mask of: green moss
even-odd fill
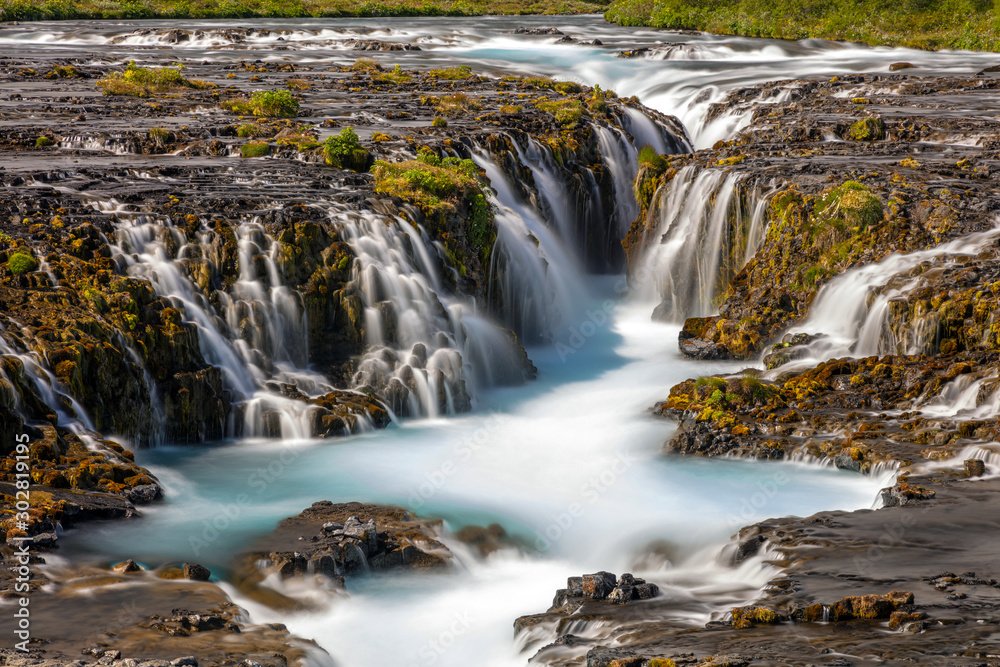
[[[481,104],[476,100],[463,93],[456,93],[456,94],[444,96],[424,96],[419,99],[422,106],[433,106],[436,112],[444,115],[455,116],[470,110],[477,110],[481,109]]]
[[[21,275],[36,270],[39,265],[37,261],[30,252],[22,251],[16,251],[8,257],[7,266],[13,275]]]
[[[270,152],[270,145],[266,142],[249,142],[242,145],[240,149],[241,158],[253,158],[267,156]]]
[[[439,128],[445,128],[448,126],[448,122],[445,118],[441,117],[435,117],[432,121],[432,127]]]
[[[646,145],[639,150],[638,161],[640,165],[650,167],[658,173],[662,173],[668,168],[669,164],[665,156],[660,155],[652,146]]]
[[[460,212],[464,214],[466,239],[471,246],[477,249],[481,260],[485,261],[489,255],[496,237],[493,208],[485,194],[483,178],[474,162],[468,159],[448,158],[442,159],[432,152],[426,151],[421,153],[417,160],[394,163],[378,160],[371,171],[375,175],[376,191],[411,201],[419,206],[426,217],[439,223],[451,215]]]
[[[324,154],[327,164],[342,169],[348,169],[361,172],[367,171],[372,162],[371,154],[365,149],[361,147],[359,138],[352,128],[343,128],[339,134],[327,138],[324,144]]]
[[[814,207],[813,213],[818,222],[855,228],[861,231],[880,222],[885,214],[882,202],[867,186],[855,181],[847,181],[839,187],[826,191],[819,199]]]
[[[52,139],[46,136],[40,136],[36,139],[35,146],[37,148],[42,148],[50,146],[54,143]]]
[[[51,71],[46,74],[44,78],[50,79],[61,78],[82,78],[83,74],[79,69],[72,65],[61,66],[57,65]]]
[[[536,107],[540,110],[553,114],[557,123],[562,126],[569,128],[575,127],[577,123],[581,120],[583,113],[583,103],[577,99],[564,99],[562,100],[546,100],[537,102]]]
[[[877,117],[867,117],[858,121],[851,125],[849,132],[851,139],[857,141],[877,141],[885,138],[885,125],[881,118]]]
[[[740,155],[734,156],[727,158],[719,159],[716,163],[717,166],[729,166],[739,164],[745,160],[745,155]]]
[[[570,81],[562,81],[554,84],[553,89],[564,95],[576,94],[583,91],[583,87],[578,83]]]

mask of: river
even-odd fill
[[[700,626],[728,607],[752,601],[775,571],[759,558],[732,568],[720,554],[739,527],[767,517],[869,507],[886,481],[805,463],[768,463],[664,457],[660,448],[674,428],[648,412],[679,380],[742,367],[689,361],[677,353],[677,327],[649,321],[654,301],[627,294],[621,276],[585,276],[571,250],[556,237],[541,239],[561,286],[558,291],[559,318],[549,321],[548,343],[528,347],[539,378],[521,387],[479,387],[470,413],[399,420],[389,428],[331,442],[288,437],[282,441],[250,439],[190,447],[161,447],[137,452],[135,459],[158,475],[166,490],[165,503],[145,510],[143,520],[91,528],[65,538],[66,551],[106,562],[129,557],[153,566],[172,561],[201,561],[222,579],[229,555],[317,500],[377,502],[398,505],[445,521],[441,539],[456,554],[457,572],[363,577],[348,581],[348,597],[323,598],[320,612],[281,614],[232,594],[258,622],[281,621],[297,635],[318,641],[339,665],[522,665],[546,638],[538,635],[528,648],[513,641],[512,621],[520,615],[544,611],[566,577],[596,570],[631,571],[658,584],[673,602],[669,617]],[[0,26],[0,44],[27,56],[35,52],[118,62],[168,50],[179,59],[226,61],[251,58],[309,64],[344,63],[358,55],[345,44],[358,38],[418,44],[422,50],[365,53],[385,63],[414,67],[469,65],[488,74],[533,74],[602,85],[681,119],[697,149],[730,136],[748,121],[748,107],[706,121],[707,108],[735,87],[787,78],[887,71],[890,63],[907,60],[926,73],[972,73],[994,61],[987,55],[867,47],[821,41],[787,42],[625,29],[586,16],[446,19],[381,19],[357,20],[281,20],[202,23],[167,21]],[[479,559],[449,534],[460,527],[498,523],[522,545]],[[517,26],[555,26],[578,41],[566,44],[558,35],[514,35]],[[176,26],[202,31],[184,43],[167,43],[162,35]],[[272,32],[234,41],[221,29],[255,26]],[[528,227],[536,223],[498,192],[501,207]],[[617,51],[651,46],[655,49],[639,58],[616,58]],[[578,634],[600,636],[602,627],[582,627]],[[240,493],[251,499],[233,510]]]

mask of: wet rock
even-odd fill
[[[186,563],[183,564],[183,575],[185,579],[196,581],[208,581],[211,577],[211,573],[209,569],[197,563]]]
[[[582,576],[581,587],[584,596],[595,599],[605,599],[612,591],[616,585],[616,575],[605,571],[601,571],[593,574],[586,574]]]
[[[124,574],[138,572],[142,571],[142,569],[133,559],[129,559],[116,564],[112,568],[113,572]]]
[[[965,474],[969,477],[978,477],[984,475],[986,471],[986,467],[984,461],[980,459],[969,459],[964,461]]]

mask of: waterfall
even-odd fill
[[[808,354],[781,367],[782,372],[812,366],[822,361],[843,356],[860,357],[891,354],[919,354],[930,343],[936,343],[936,314],[931,314],[895,325],[890,318],[893,303],[902,301],[922,281],[917,277],[903,279],[906,274],[924,262],[936,259],[976,255],[984,245],[1000,236],[1000,226],[991,230],[972,234],[929,249],[906,254],[894,254],[878,262],[850,270],[833,279],[820,290],[806,320],[792,329],[791,333],[822,333],[826,335],[808,344]],[[881,290],[894,280],[899,284]]]
[[[524,363],[512,336],[488,322],[476,312],[475,304],[445,294],[436,266],[438,250],[424,233],[405,220],[367,213],[336,211],[330,213],[335,225],[343,231],[345,239],[358,257],[352,274],[359,285],[364,307],[367,350],[352,381],[358,388],[374,390],[385,396],[394,411],[401,414],[433,417],[469,410],[475,388],[523,382]]]
[[[595,125],[601,154],[612,175],[615,195],[615,230],[619,238],[623,238],[631,225],[639,213],[639,205],[635,197],[633,185],[638,172],[638,152],[622,130],[601,125]]]
[[[664,128],[640,110],[625,106],[624,127],[633,136],[635,145],[640,148],[647,145],[651,146],[660,154],[690,153],[694,150],[686,137],[679,137],[673,132]]]
[[[748,174],[715,168],[709,169],[687,166],[680,170],[670,183],[660,189],[649,212],[650,225],[655,225],[655,239],[645,251],[633,275],[634,291],[640,299],[660,300],[653,317],[673,321],[680,321],[687,317],[709,315],[717,310],[717,301],[730,281],[754,254],[763,240],[769,191],[756,182],[749,182]]]

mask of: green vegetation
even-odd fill
[[[615,0],[604,16],[609,21],[628,26],[648,25],[659,28],[704,30],[712,33],[787,39],[821,38],[862,42],[878,45],[897,45],[928,49],[949,48],[1000,51],[1000,4],[992,0]]]
[[[667,169],[668,165],[667,159],[656,151],[651,145],[645,145],[640,150],[638,157],[638,161],[641,166],[651,168],[661,173]]]
[[[540,110],[553,114],[557,123],[565,127],[570,128],[574,127],[582,117],[583,113],[583,103],[577,99],[565,99],[561,100],[545,100],[537,102],[535,106]]]
[[[241,158],[249,158],[262,157],[268,155],[270,152],[270,145],[266,142],[249,142],[242,145],[240,149]]]
[[[71,65],[61,66],[56,66],[52,67],[54,68],[43,76],[47,79],[66,78],[82,78],[83,76],[79,69]]]
[[[350,128],[343,128],[339,135],[328,137],[324,143],[324,154],[327,164],[343,169],[348,169],[360,172],[366,171],[370,167],[372,160],[370,153],[360,145],[358,135]]]
[[[456,93],[456,94],[444,96],[422,96],[419,101],[422,106],[432,106],[439,113],[443,115],[456,116],[468,110],[481,110],[481,104],[464,93]]]
[[[472,70],[470,66],[466,65],[442,69],[433,69],[428,72],[428,76],[435,79],[448,80],[464,80],[472,77]]]
[[[439,128],[445,128],[448,126],[448,122],[445,118],[439,117],[435,117],[432,121],[432,127]]]
[[[182,75],[185,66],[178,64],[174,67],[150,68],[138,66],[134,61],[130,61],[124,72],[111,72],[104,78],[97,81],[96,85],[105,95],[147,98],[159,93],[173,92],[185,89],[199,89],[214,88],[214,84],[195,79],[188,79]]]
[[[418,205],[428,220],[442,229],[447,216],[464,210],[466,237],[470,245],[478,249],[480,260],[485,262],[488,258],[496,237],[493,209],[486,196],[482,177],[478,168],[472,160],[448,157],[443,159],[426,149],[420,153],[417,160],[392,163],[378,160],[372,169],[375,179],[377,192],[405,199]]]
[[[262,117],[296,117],[299,110],[299,102],[289,91],[284,90],[255,91],[249,98],[227,100],[220,103],[223,108],[244,115],[250,115]]]
[[[35,146],[37,148],[42,148],[50,146],[54,143],[52,139],[46,136],[40,136],[36,139]]]
[[[372,80],[376,82],[384,83],[401,84],[410,82],[412,79],[412,75],[406,73],[402,70],[401,66],[397,64],[391,72],[376,74],[372,75]]]
[[[863,231],[881,221],[883,217],[883,205],[880,199],[866,186],[856,181],[847,181],[842,185],[825,192],[815,204],[813,213],[817,221],[829,223],[839,228],[849,228]]]
[[[885,138],[885,125],[881,118],[875,117],[866,117],[852,124],[849,131],[851,139],[857,141],[877,141]]]
[[[526,2],[519,0],[385,0],[358,2],[347,0],[78,0],[0,0],[0,21],[19,21],[101,19],[168,19],[201,18],[231,19],[242,18],[441,16],[468,16],[490,14],[562,14],[603,12],[607,7],[609,0],[537,0]]]
[[[39,265],[37,261],[29,251],[18,250],[9,256],[7,262],[7,266],[13,275],[21,275],[36,270]]]

